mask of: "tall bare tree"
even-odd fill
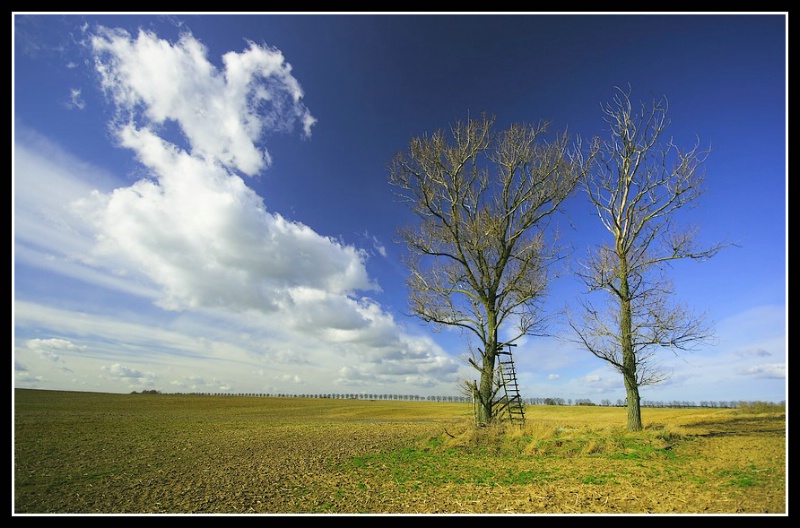
[[[412,138],[406,152],[399,152],[389,165],[389,181],[417,218],[418,224],[403,228],[399,235],[410,251],[408,261],[411,311],[424,321],[464,329],[478,339],[480,346],[469,362],[480,374],[480,383],[466,381],[479,404],[478,420],[487,424],[495,416],[494,379],[497,355],[504,345],[540,331],[544,320],[539,305],[550,278],[549,264],[558,259],[557,237],[545,237],[545,230],[552,215],[573,190],[586,171],[569,151],[567,133],[557,134],[552,141],[545,141],[549,124],[525,125],[515,124],[497,134],[493,132],[494,118],[484,116],[458,123],[450,128],[450,138],[441,129],[430,136]],[[500,329],[516,324],[516,332],[504,343],[499,341]]]
[[[713,337],[704,316],[691,315],[684,307],[670,303],[673,292],[672,284],[665,272],[671,262],[680,259],[708,260],[722,248],[721,243],[702,250],[695,243],[696,228],[677,226],[676,215],[680,209],[694,204],[703,191],[704,172],[702,168],[710,150],[700,150],[699,142],[689,149],[681,149],[664,136],[669,124],[667,117],[668,104],[665,98],[635,109],[630,100],[630,92],[618,89],[612,103],[603,106],[604,117],[610,128],[610,140],[594,143],[593,157],[595,161],[585,182],[585,190],[602,224],[611,236],[609,242],[594,249],[578,274],[590,291],[605,291],[606,304],[599,308],[585,301],[579,323],[571,319],[569,323],[583,346],[622,374],[627,398],[627,424],[629,432],[642,430],[639,387],[664,381],[669,375],[657,363],[656,351],[667,348],[677,354]]]

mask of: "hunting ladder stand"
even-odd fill
[[[510,422],[523,426],[525,420],[523,404],[518,385],[516,373],[511,348],[516,344],[506,343],[498,348],[498,373],[500,377],[499,382],[501,384],[503,393],[495,404],[499,405],[498,412],[498,417],[503,411],[507,411]]]

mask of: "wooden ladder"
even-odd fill
[[[510,347],[515,345],[510,343],[505,345],[509,350],[498,349],[498,370],[503,391],[503,396],[496,402],[500,407],[497,414],[500,415],[503,411],[507,412],[510,421],[521,426],[525,420],[523,404],[518,385],[516,373],[513,358]]]

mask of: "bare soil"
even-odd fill
[[[468,418],[471,411],[462,404],[415,402],[353,402],[346,404],[310,400],[317,407],[305,409],[302,401],[288,402],[275,398],[236,398],[111,395],[49,396],[16,390],[14,425],[14,514],[188,514],[460,514],[465,513],[514,514],[787,514],[785,414],[739,415],[733,411],[666,413],[643,411],[647,429],[638,436],[623,432],[624,409],[559,415],[560,409],[529,407],[525,428],[506,427],[505,431],[476,428]],[[611,415],[610,423],[598,428],[597,421]]]

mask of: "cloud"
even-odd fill
[[[107,379],[118,381],[126,384],[130,387],[150,386],[154,386],[158,380],[158,376],[151,372],[144,372],[119,364],[112,364],[114,365],[101,367],[103,372],[102,376]]]
[[[29,339],[26,344],[29,349],[34,351],[44,358],[54,362],[58,362],[62,360],[58,352],[79,352],[85,350],[86,346],[78,346],[67,340],[55,338],[45,339],[37,339]]]
[[[47,380],[44,377],[40,376],[24,375],[18,374],[15,379],[16,383],[29,385],[30,386],[35,386]]]
[[[742,358],[756,357],[758,358],[771,357],[773,353],[761,348],[756,349],[736,350],[736,355]]]
[[[226,392],[230,391],[232,387],[228,384],[216,378],[206,379],[200,376],[191,376],[176,380],[171,382],[171,392]]]
[[[70,358],[70,365],[75,372],[92,372],[112,364],[126,365],[140,372],[154,372],[161,386],[148,386],[176,392],[223,392],[225,386],[234,391],[275,392],[296,391],[283,382],[288,380],[310,392],[346,390],[348,379],[361,386],[365,380],[376,380],[391,393],[409,392],[409,381],[421,390],[432,387],[428,392],[443,393],[451,387],[463,365],[450,357],[429,337],[410,335],[387,314],[383,313],[378,323],[344,332],[335,340],[330,336],[334,329],[312,333],[286,323],[293,314],[226,314],[218,312],[191,311],[172,317],[125,311],[122,307],[109,306],[103,313],[88,313],[57,309],[38,304],[15,300],[16,331],[70,335],[70,341],[86,347],[86,352]],[[29,364],[30,375],[43,373],[67,391],[72,382],[63,378],[59,372],[45,368],[50,361]],[[119,390],[119,378],[106,373],[95,389],[114,392]],[[125,381],[131,389],[144,386],[144,382]],[[336,376],[341,369],[354,372],[352,377]],[[30,348],[17,347],[16,354],[20,359]]]
[[[141,30],[135,38],[123,30],[100,27],[89,40],[103,89],[115,103],[122,129],[128,128],[128,123],[137,121],[149,128],[156,128],[168,121],[177,123],[190,145],[192,156],[214,162],[252,176],[269,166],[271,159],[268,152],[257,147],[256,143],[266,131],[290,131],[298,121],[307,137],[315,120],[301,102],[303,92],[280,51],[259,46],[251,42],[243,53],[230,52],[221,57],[225,68],[219,71],[207,58],[206,47],[186,32],[175,45],[160,39],[153,33]]]
[[[772,364],[763,364],[749,367],[741,371],[741,374],[757,378],[774,379],[784,379],[786,376],[786,365],[782,363],[774,363]]]
[[[70,95],[69,100],[66,104],[67,108],[76,108],[80,110],[84,109],[86,105],[85,100],[82,98],[80,89],[70,89]]]
[[[121,182],[99,167],[79,160],[52,142],[18,123],[15,127],[14,162],[14,224],[15,250],[19,251],[20,244],[39,252],[45,250],[52,252],[54,247],[64,256],[77,260],[78,256],[84,255],[90,250],[94,231],[71,212],[69,203],[87,196],[94,190],[110,191]]]
[[[283,382],[287,382],[291,384],[301,384],[302,382],[300,376],[296,375],[289,374],[285,374],[277,377],[275,378]]]
[[[288,289],[295,287],[309,287],[344,295],[357,289],[374,290],[378,287],[367,277],[365,252],[318,234],[306,226],[266,212],[261,199],[238,177],[229,175],[219,168],[182,153],[176,153],[165,147],[156,149],[163,155],[157,162],[150,159],[161,175],[159,182],[140,180],[131,187],[117,189],[109,195],[95,194],[91,199],[75,202],[75,209],[88,221],[92,221],[99,234],[97,246],[92,254],[93,258],[121,271],[132,267],[161,286],[164,294],[159,303],[165,308],[175,310],[200,307],[222,307],[235,310],[275,310],[279,304],[289,302]]]
[[[376,236],[369,233],[366,230],[361,236],[368,241],[376,252],[383,257],[387,257],[387,251],[385,245],[382,244]]]

